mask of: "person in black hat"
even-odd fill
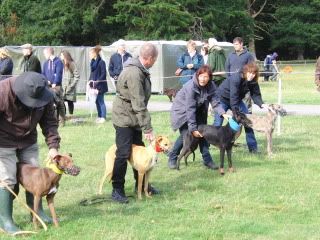
[[[39,124],[49,149],[49,155],[53,158],[58,154],[58,150],[60,146],[60,137],[57,130],[58,125],[53,104],[53,93],[48,87],[47,79],[41,74],[34,72],[25,72],[17,77],[13,77],[0,81],[0,229],[9,234],[19,234],[20,230],[15,224],[12,219],[13,201],[13,195],[4,187],[7,186],[17,191],[16,166],[16,162],[24,162],[35,166],[39,166],[38,160],[39,150],[37,142],[37,125]],[[29,207],[33,208],[33,195],[26,191],[26,200]],[[46,222],[53,221],[49,217],[45,215],[41,206],[39,212],[39,216]]]

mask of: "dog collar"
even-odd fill
[[[238,132],[240,130],[241,126],[241,124],[239,124],[233,119],[231,118],[230,117],[228,122],[230,126],[233,131]]]
[[[46,166],[46,167],[50,169],[54,172],[59,175],[61,175],[65,172],[61,170],[55,165],[57,164],[52,163],[50,159],[48,159]]]
[[[162,152],[162,150],[160,146],[158,146],[160,145],[156,143],[155,148],[155,149],[157,153]]]

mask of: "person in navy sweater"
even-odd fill
[[[96,119],[96,123],[104,123],[106,119],[107,109],[106,111],[106,106],[104,100],[104,96],[107,91],[108,91],[108,87],[106,79],[106,65],[104,59],[103,61],[100,55],[101,47],[101,46],[98,45],[90,49],[89,54],[91,60],[90,65],[91,72],[90,73],[89,81],[89,85],[91,89],[94,89],[94,91],[97,96],[96,101],[96,105],[98,114],[98,118]]]
[[[65,116],[65,107],[63,98],[62,79],[63,69],[64,67],[62,62],[58,56],[57,58],[54,54],[54,50],[52,47],[48,47],[43,50],[44,55],[47,60],[44,62],[42,70],[42,74],[47,78],[49,84],[55,93],[55,98],[54,98],[57,110],[57,118],[60,122],[61,126],[64,126],[66,117]]]
[[[123,69],[123,65],[128,59],[132,58],[132,55],[130,53],[126,52],[126,48],[124,40],[119,40],[117,51],[116,53],[115,53],[110,57],[109,66],[108,68],[110,77],[113,78],[115,85],[116,86],[118,78]]]
[[[222,82],[217,91],[220,98],[220,102],[222,106],[222,108],[226,111],[230,109],[234,111],[238,110],[248,115],[248,109],[243,100],[244,96],[249,92],[254,102],[258,107],[267,109],[268,105],[263,103],[260,90],[259,83],[258,85],[259,70],[258,66],[254,63],[250,63],[245,65],[241,71],[228,76],[226,80]],[[245,127],[246,139],[248,148],[250,153],[257,153],[258,149],[257,146],[257,142],[255,138],[254,132],[252,128]],[[215,114],[214,126],[218,127],[222,125],[223,119],[220,115]]]

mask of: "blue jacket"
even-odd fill
[[[191,59],[191,57],[188,52],[186,52],[178,58],[177,63],[177,67],[183,69],[182,73],[181,71],[181,76],[182,76],[179,80],[181,84],[185,84],[187,82],[191,79],[192,79],[192,75],[203,65],[204,65],[204,61],[202,55],[197,52]],[[187,66],[189,64],[194,64],[194,66],[192,69],[188,69]]]
[[[0,80],[7,79],[5,78],[11,77],[13,69],[13,62],[11,58],[7,57],[0,59]]]
[[[218,96],[216,93],[217,88],[213,81],[211,81],[204,87],[200,87],[196,78],[196,75],[194,75],[192,80],[187,82],[183,87],[177,94],[174,99],[173,104],[171,110],[171,125],[174,130],[176,130],[186,123],[188,124],[188,128],[190,132],[197,130],[197,126],[201,124],[206,124],[208,115],[208,107],[210,102],[215,112],[221,115],[226,112],[222,108],[220,104]]]
[[[263,103],[261,95],[260,88],[258,83],[254,81],[247,81],[243,78],[241,76],[242,73],[235,73],[222,82],[218,89],[218,94],[220,98],[220,101],[225,103],[231,106],[231,109],[234,110],[239,107],[239,105],[242,100],[247,92],[250,92],[250,94],[255,104],[259,106],[260,108]]]
[[[44,62],[43,66],[42,73],[48,80],[52,84],[56,84],[57,86],[61,86],[62,82],[63,66],[63,64],[61,60],[57,57],[56,57],[51,61],[50,59]]]
[[[239,57],[235,51],[229,54],[225,64],[225,69],[227,73],[227,76],[233,75],[229,72],[241,72],[244,65],[245,65],[251,62],[254,62],[255,60],[253,56],[248,50],[244,48],[244,50],[240,53]]]
[[[126,52],[125,53],[123,56],[123,57],[118,53],[114,53],[111,57],[109,63],[109,68],[108,66],[109,74],[112,78],[117,77],[118,77],[123,69],[123,63],[124,63],[130,58],[132,58],[132,56],[130,53]]]
[[[91,87],[98,90],[100,95],[101,94],[104,93],[108,91],[108,88],[106,80],[106,65],[104,61],[105,60],[102,60],[100,56],[97,56],[97,58],[91,60],[90,67],[91,70],[89,80],[93,80],[95,82],[90,82],[90,87]]]

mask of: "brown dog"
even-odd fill
[[[129,161],[133,168],[138,171],[138,199],[142,199],[142,188],[143,178],[145,174],[144,191],[146,196],[150,197],[148,190],[148,184],[151,171],[156,163],[157,161],[158,153],[163,152],[167,152],[170,147],[170,142],[168,138],[163,136],[159,136],[154,140],[152,141],[148,147],[140,146],[132,144],[132,152]],[[113,172],[114,164],[115,159],[116,145],[112,145],[106,153],[105,158],[105,173],[100,182],[99,190],[99,194],[102,194],[102,190],[104,182],[107,178],[111,182]]]
[[[54,202],[53,202],[55,194],[59,185],[59,182],[63,173],[69,174],[75,176],[79,174],[80,168],[73,165],[73,161],[71,155],[58,155],[53,159],[48,160],[46,168],[41,168],[30,165],[31,164],[18,163],[18,167],[17,178],[20,184],[28,191],[34,195],[34,205],[33,207],[35,212],[38,213],[38,208],[42,197],[46,196],[47,201],[53,221],[54,225],[58,228],[58,222],[54,207]],[[33,222],[36,229],[37,227],[37,221],[34,215],[33,217]]]
[[[177,89],[173,89],[165,88],[163,92],[166,96],[167,95],[170,101],[171,103],[174,97],[175,98],[178,91]]]

